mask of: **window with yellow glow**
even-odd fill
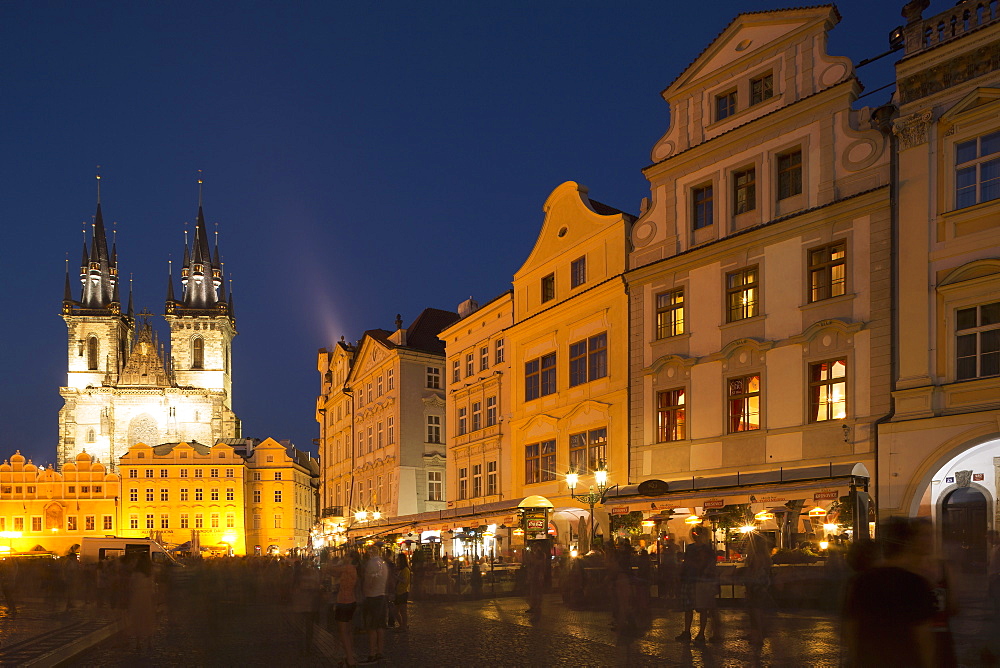
[[[840,359],[810,364],[810,421],[814,422],[841,419],[846,418],[846,369],[847,363],[846,359]]]

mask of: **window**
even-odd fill
[[[188,469],[182,467],[179,471],[179,477],[183,478],[187,478],[188,476]]]
[[[102,518],[102,525],[104,531],[109,531],[113,530],[113,515],[103,515]]]
[[[99,352],[99,342],[97,336],[92,336],[88,338],[87,355],[88,370],[98,370]]]
[[[607,334],[605,332],[570,345],[569,362],[570,376],[569,385],[574,386],[608,376],[607,375]]]
[[[555,298],[555,274],[550,274],[542,278],[541,283],[541,302],[544,303]]]
[[[441,370],[437,367],[426,367],[426,387],[432,389],[441,389]]]
[[[67,531],[74,532],[72,531],[77,531],[77,516],[67,516]]]
[[[971,140],[956,144],[956,191],[955,208],[957,209],[1000,198],[1000,131]]]
[[[733,322],[753,317],[758,314],[758,270],[757,265],[727,274],[727,322]]]
[[[387,443],[391,444],[395,442],[394,439],[394,417],[389,416],[386,420],[387,436]]]
[[[812,422],[842,419],[846,418],[846,358],[809,364],[810,420]]]
[[[383,376],[381,375],[377,377],[376,386],[376,396],[380,397],[384,394],[383,387]]]
[[[261,479],[261,472],[259,471],[254,471],[252,477],[253,481],[260,481]]]
[[[482,428],[482,402],[475,402],[472,404],[471,431],[476,431]]]
[[[180,528],[184,529],[189,528],[189,513],[180,513]]]
[[[455,359],[452,364],[452,383],[458,383],[461,379],[461,375],[460,360]]]
[[[13,520],[13,526],[15,531],[24,531],[24,517],[15,517]],[[136,523],[136,528],[138,528]]]
[[[195,497],[194,501],[202,501],[203,499],[203,489],[201,488],[196,488],[195,491],[194,497]]]
[[[486,398],[486,426],[489,427],[497,424],[497,396],[491,396]]]
[[[138,500],[138,489],[132,488],[129,492],[129,500],[132,502],[137,502]]]
[[[226,477],[229,478],[233,478],[234,476],[234,469],[232,468],[227,468],[226,471]]]
[[[686,416],[685,389],[674,389],[657,393],[657,442],[669,442],[682,440],[686,439]]]
[[[750,87],[750,105],[755,105],[773,97],[773,77],[771,73],[759,77],[751,80]]]
[[[233,501],[234,499],[234,488],[227,488],[226,491],[226,500],[229,501]]]
[[[275,471],[274,474],[274,480],[282,480],[282,472],[280,471]]]
[[[531,484],[546,481],[555,480],[555,462],[556,444],[555,439],[525,446],[525,484]]]
[[[467,419],[468,411],[467,407],[460,407],[458,410],[458,418],[457,435],[461,436],[467,433],[468,427]]]
[[[195,468],[197,469],[194,469],[194,477],[198,478],[202,478],[203,476],[203,469],[199,468]]]
[[[440,416],[427,416],[427,443],[441,443],[441,420]]]
[[[195,528],[203,528],[204,524],[203,523],[203,513],[195,513],[194,518],[194,524]]]
[[[571,264],[571,288],[575,288],[585,283],[586,281],[586,255],[575,260]]]
[[[556,388],[555,370],[556,366],[556,357],[555,352],[525,363],[525,401],[529,401],[555,392]]]
[[[278,529],[282,528],[282,515],[278,514],[274,514],[273,519],[274,529]]]
[[[281,503],[282,501],[282,490],[279,489],[274,491],[274,503]]]
[[[484,346],[479,349],[479,370],[482,371],[488,369],[489,365],[489,346]]]
[[[760,375],[755,375],[729,379],[729,432],[734,433],[760,429]]]
[[[95,430],[93,429],[88,429],[86,437],[86,441],[89,443],[94,443],[96,438]]]
[[[154,470],[152,469],[145,469],[145,478],[153,478],[154,476]]]
[[[474,375],[475,371],[474,358],[474,354],[470,352],[466,354],[465,360],[466,366],[466,377]]]
[[[734,90],[716,96],[715,101],[716,116],[715,120],[720,121],[732,115],[736,112],[736,100],[737,92]]]
[[[367,452],[369,453],[373,451],[373,429],[370,425],[367,429]]]
[[[498,494],[498,484],[497,461],[487,462],[486,494],[486,495],[490,496]]]
[[[210,477],[213,478],[218,478],[219,476],[219,469],[217,468],[214,468],[210,469]]]
[[[960,380],[972,378],[1000,375],[1000,301],[988,304],[959,309],[956,313],[956,377]]]
[[[210,528],[219,528],[219,513],[214,512],[210,514]]]
[[[137,478],[138,476],[138,470],[136,469],[129,469],[129,478]]]
[[[476,464],[472,466],[473,474],[472,497],[477,497],[482,496],[483,488],[483,469],[482,464]]]
[[[235,528],[235,513],[227,513],[226,518],[226,528]]]
[[[796,151],[784,154],[778,156],[777,161],[778,199],[780,200],[802,193],[802,176],[801,151]]]
[[[169,514],[160,514],[160,529],[169,529]]]
[[[579,473],[599,468],[602,461],[606,459],[607,428],[601,428],[570,435],[570,470]]]
[[[461,501],[468,497],[468,469],[464,467],[459,469],[458,474],[458,497]]]
[[[42,518],[39,516],[33,516],[31,519],[31,532],[41,532],[42,528]]]
[[[160,490],[160,501],[169,501],[169,493],[168,489],[165,488]]]
[[[223,451],[219,451],[221,452],[218,452],[218,456],[217,458],[221,459],[225,459],[226,455],[227,454]]]
[[[442,473],[439,471],[430,471],[428,474],[428,501],[441,501],[443,497]]]
[[[373,393],[372,382],[367,382],[366,385],[366,392],[367,396],[366,399],[367,403],[371,403],[373,400]]]
[[[155,519],[153,514],[147,514],[145,524],[146,529],[155,529]]]
[[[814,302],[846,294],[846,242],[841,242],[814,249],[809,251],[810,292],[809,301]]]
[[[130,514],[129,521],[129,525],[130,529],[135,530],[139,530],[139,520],[137,514]]]
[[[693,209],[692,213],[693,227],[697,230],[714,224],[713,209],[713,186],[710,184],[699,187],[692,188],[692,205]]]
[[[679,335],[684,333],[684,289],[678,289],[658,294],[656,298],[656,338],[661,339]]]
[[[252,495],[254,504],[255,503],[261,503],[261,490],[253,490],[253,494]]]
[[[384,448],[384,426],[382,421],[379,421],[376,426],[376,445],[378,449]]]
[[[394,369],[390,369],[386,371],[387,381],[387,390],[391,392],[394,388]]]
[[[204,340],[199,337],[195,337],[192,343],[192,360],[191,369],[204,369]]]
[[[734,172],[733,177],[733,193],[734,215],[745,213],[756,209],[755,196],[755,168],[750,168],[740,171]]]
[[[219,499],[219,490],[216,488],[214,488],[210,490],[210,500],[213,501],[218,501]]]
[[[160,473],[159,477],[162,478],[168,478],[169,474],[169,473],[168,469],[160,469]]]
[[[188,501],[189,491],[187,488],[181,488],[179,493],[180,501]]]
[[[504,362],[504,338],[499,338],[501,339],[497,339],[494,345],[494,363],[499,364]]]

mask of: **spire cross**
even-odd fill
[[[199,187],[199,199],[198,204],[200,208],[202,205],[202,198],[203,184],[202,171],[200,168],[198,171],[198,180],[197,180]]]
[[[219,233],[218,228],[218,222],[213,223],[215,228],[214,230],[215,242],[216,248],[218,245],[218,237]]]
[[[100,182],[101,178],[100,171],[100,165],[96,165],[97,172],[96,176],[97,184],[97,204],[101,204]]]

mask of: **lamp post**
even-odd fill
[[[608,485],[608,472],[604,460],[598,460],[598,467],[593,471],[594,485],[590,485],[587,493],[576,494],[575,490],[579,482],[579,474],[571,469],[566,475],[566,483],[570,490],[572,498],[588,504],[590,515],[590,548],[593,549],[595,537],[594,508],[597,503],[603,504],[609,490]]]

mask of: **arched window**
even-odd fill
[[[192,360],[191,369],[204,369],[204,340],[199,337],[193,340],[192,347]]]
[[[95,336],[91,336],[88,340],[87,352],[88,360],[88,370],[98,370],[99,348],[99,339]]]
[[[87,443],[94,443],[96,435],[95,434],[95,430],[91,428],[87,431],[86,440]]]

